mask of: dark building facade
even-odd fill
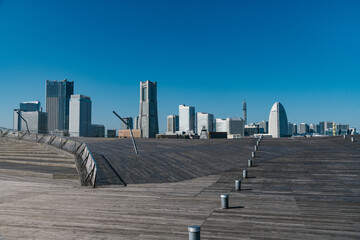
[[[54,81],[46,80],[46,111],[48,114],[48,130],[51,131],[58,130],[62,131],[65,130],[69,130],[69,104],[70,98],[74,91],[74,82],[67,81],[66,79],[62,81]]]

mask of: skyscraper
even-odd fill
[[[269,116],[269,134],[274,138],[278,138],[287,136],[291,135],[288,132],[288,123],[287,116],[285,110],[283,106],[280,102],[276,102],[272,107]]]
[[[69,106],[70,98],[74,91],[74,81],[69,82],[66,79],[62,81],[54,81],[46,80],[46,111],[48,114],[48,131],[59,130],[69,130]]]
[[[203,129],[204,129],[208,132],[213,132],[214,130],[214,125],[213,127],[214,119],[213,114],[206,113],[202,112],[197,112],[196,116],[197,118],[197,134],[201,135],[200,134]]]
[[[159,133],[158,122],[157,99],[157,83],[148,80],[145,82],[140,82],[140,99],[139,122],[139,128],[141,129],[141,133],[143,138],[155,138],[157,133]]]
[[[77,137],[89,137],[92,135],[91,124],[91,98],[83,95],[71,95],[70,103],[69,118],[69,132],[70,136]]]
[[[179,105],[179,131],[183,132],[188,133],[190,132],[195,133],[195,107],[188,106],[184,105]]]
[[[244,99],[243,104],[243,115],[244,125],[247,125],[247,109],[246,102]]]
[[[170,133],[176,133],[174,132],[179,131],[179,116],[175,115],[168,115],[167,118],[167,132]]]
[[[222,119],[218,118],[216,120],[216,132],[227,132],[227,129],[226,124],[227,120],[226,119]]]

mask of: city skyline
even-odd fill
[[[110,3],[99,3],[90,1],[73,3],[67,2],[42,3],[38,1],[28,3],[24,1],[2,1],[0,5],[0,35],[5,37],[0,39],[0,73],[1,85],[0,126],[12,128],[12,112],[21,102],[38,100],[45,104],[45,79],[56,80],[66,79],[76,82],[74,92],[83,93],[93,99],[93,120],[110,128],[120,128],[120,122],[111,114],[114,109],[122,116],[136,117],[138,113],[138,82],[149,80],[158,83],[158,103],[159,133],[166,132],[166,115],[178,114],[178,106],[182,104],[194,106],[197,111],[211,113],[217,118],[242,117],[242,101],[246,98],[248,123],[267,120],[269,110],[274,102],[282,102],[286,108],[289,122],[299,124],[303,122],[316,124],[320,121],[332,121],[360,129],[360,90],[358,63],[360,35],[358,31],[360,3],[356,1],[341,3],[335,1],[297,2],[277,1],[271,4],[265,1],[241,2],[230,1],[226,4],[211,1],[187,2],[176,2],[157,1],[152,3],[142,2],[138,4],[126,2]]]
[[[151,101],[155,103],[154,107],[155,112],[157,112],[156,108],[157,104],[156,98],[157,92],[156,88],[158,87],[156,82],[152,83],[152,82],[148,80],[140,83],[140,113],[142,109],[142,101],[146,99],[148,96],[153,95],[156,97],[150,101],[148,98],[146,101],[148,105]],[[195,111],[195,107],[190,106],[193,110],[193,117],[194,131],[192,132],[199,134],[199,125],[198,121],[199,115],[203,114],[210,115],[214,119],[213,123],[215,124],[215,119],[225,120],[225,118],[219,118],[215,116],[211,113],[206,113],[199,111]],[[311,125],[315,128],[317,125],[317,123],[321,124],[321,122],[330,122],[340,126],[346,124],[351,128],[355,128],[357,131],[356,127],[352,126],[347,123],[343,123],[335,122],[331,121],[321,120],[317,122],[307,123],[309,122],[303,123],[305,122],[297,123],[292,123],[286,120],[289,124],[294,125],[298,127],[300,132],[302,131],[300,129],[302,124]],[[30,107],[32,110],[34,104],[38,106],[34,110],[38,111],[42,109],[40,106],[40,101],[28,101],[26,102],[21,102],[19,107],[23,106],[25,110]],[[15,109],[13,113],[13,129],[18,129],[15,126],[15,121],[18,121],[16,111],[19,109]],[[244,116],[246,119],[246,103],[244,100],[242,104],[243,115],[240,119],[244,120]],[[261,124],[265,122],[271,118],[260,121],[256,122],[250,122],[249,127]],[[61,81],[49,81],[51,82],[60,84],[63,83],[70,83],[66,79]],[[181,116],[181,107],[189,107],[185,105],[179,105],[179,116]],[[276,104],[280,104],[282,108],[284,107],[277,101],[272,107],[270,113],[270,117],[271,117],[271,113],[273,109]],[[148,88],[148,84],[156,86],[150,91]],[[173,115],[167,115],[167,119],[165,128],[167,129],[169,123],[168,121],[168,117]],[[131,115],[130,117],[122,117],[124,119],[132,121]],[[122,122],[118,129],[125,129]],[[79,95],[74,94],[76,95],[71,95],[71,98],[75,97],[83,96]],[[159,128],[157,125],[158,120],[156,116],[155,125]],[[71,83],[72,90],[74,86],[74,80]],[[48,87],[49,80],[46,80],[46,86]],[[107,129],[111,130],[111,128],[104,126],[106,130]],[[167,130],[159,133],[164,133],[168,132]],[[69,104],[68,108],[71,108],[71,104]],[[134,117],[139,119],[139,115]],[[149,116],[149,114],[145,114],[144,116]],[[84,97],[91,99],[89,97],[85,96]],[[150,109],[147,106],[146,109]],[[134,124],[137,124],[136,120]],[[155,137],[154,133],[152,137]],[[97,123],[93,126],[98,125]],[[145,86],[145,91],[143,90]],[[47,88],[46,92],[49,90]],[[91,118],[91,113],[90,115],[90,120]],[[317,131],[313,133],[318,133]],[[148,127],[143,128],[147,129]],[[46,113],[48,112],[43,112]],[[90,123],[91,124],[91,119]]]

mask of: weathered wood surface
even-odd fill
[[[51,178],[67,178],[78,179],[78,174],[75,167],[74,157],[72,154],[68,154],[64,152],[47,145],[23,141],[0,138],[0,172],[4,173],[8,173],[16,175],[21,175],[42,177]]]
[[[131,184],[126,187],[112,186],[97,188],[80,187],[75,180],[47,180],[39,178],[17,177],[0,173],[0,238],[13,239],[187,239],[187,225],[202,225],[202,239],[360,239],[360,145],[358,141],[354,143],[338,138],[319,138],[317,139],[264,139],[254,161],[254,167],[249,168],[249,178],[243,180],[242,186],[243,190],[239,192],[234,192],[234,180],[239,178],[247,162],[241,162],[231,168],[216,174],[179,182],[169,183]],[[220,197],[222,193],[230,193],[230,209],[220,209]],[[296,151],[284,152],[283,148],[296,149]],[[241,151],[240,155],[248,155],[251,150],[246,153]]]
[[[182,181],[205,176],[212,174],[217,174],[229,169],[246,165],[247,160],[251,157],[251,152],[256,142],[256,139],[246,139],[228,140],[224,139],[202,140],[180,139],[136,139],[139,152],[136,156],[130,139],[112,139],[90,138],[83,138],[80,140],[86,142],[90,150],[95,153],[93,156],[98,165],[103,166],[98,170],[97,185],[122,184],[113,177],[107,176],[114,176],[113,171],[99,154],[104,155],[108,161],[127,184],[140,183],[157,183]],[[294,145],[283,148],[269,146],[266,149],[267,154],[263,158],[268,159],[299,150],[302,147]]]

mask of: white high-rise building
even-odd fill
[[[228,118],[226,119],[226,123],[227,131],[228,135],[239,135],[244,136],[244,120],[240,118]]]
[[[216,132],[227,132],[228,136],[231,135],[240,135],[241,137],[244,136],[244,120],[240,118],[229,118],[223,119],[217,118],[216,121]]]
[[[226,119],[222,119],[218,118],[216,120],[216,132],[227,132],[226,123]]]
[[[204,129],[208,132],[212,132],[214,131],[213,126],[214,119],[213,114],[206,113],[202,112],[197,112],[196,117],[197,115],[197,134],[200,134],[203,129]]]
[[[77,137],[88,137],[92,136],[91,117],[91,98],[83,95],[71,95],[70,101],[69,112],[69,132],[70,136]]]
[[[289,136],[288,129],[288,123],[287,116],[285,110],[283,106],[280,102],[276,102],[272,107],[270,112],[269,119],[269,135],[272,135],[273,138],[278,138],[282,137]]]
[[[182,132],[188,133],[190,132],[195,133],[195,107],[188,106],[184,105],[179,105],[179,131]]]

